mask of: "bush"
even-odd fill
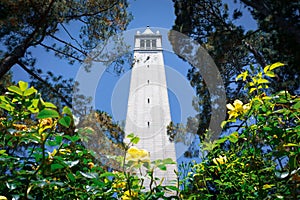
[[[300,117],[300,98],[292,95],[287,91],[282,91],[275,94],[269,95],[270,90],[268,88],[269,78],[275,77],[273,70],[283,65],[282,63],[274,63],[276,64],[266,66],[262,72],[257,73],[246,71],[236,78],[247,82],[244,87],[249,96],[249,102],[245,104],[239,100],[235,100],[233,104],[227,104],[229,119],[221,124],[229,128],[231,134],[211,143],[202,143],[202,150],[210,150],[201,163],[193,165],[192,172],[186,180],[192,180],[189,185],[183,192],[186,199],[296,199],[300,199]],[[234,132],[232,127],[238,127]]]
[[[0,97],[1,118],[0,125],[0,199],[119,199],[142,199],[165,198],[167,191],[177,191],[176,186],[162,186],[159,179],[153,177],[153,172],[157,167],[165,171],[167,164],[175,163],[169,159],[151,162],[144,151],[131,146],[140,140],[132,134],[129,135],[130,143],[124,147],[129,152],[119,159],[124,171],[112,171],[101,165],[95,157],[95,153],[87,149],[83,144],[83,140],[86,134],[93,134],[92,128],[86,127],[76,132],[72,113],[70,109],[65,106],[61,113],[56,106],[49,102],[44,102],[37,90],[32,87],[28,88],[28,83],[20,81],[17,86],[9,86],[6,95]],[[144,182],[148,178],[151,184],[145,191]],[[145,173],[137,176],[136,172],[143,168]]]

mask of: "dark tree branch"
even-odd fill
[[[8,54],[1,60],[0,64],[0,78],[2,78],[14,65],[18,63],[19,59],[25,55],[25,53],[29,47],[33,45],[32,42],[33,42],[36,35],[40,30],[40,29],[44,23],[42,23],[46,18],[49,13],[54,2],[55,1],[51,1],[48,7],[43,15],[42,15],[40,20],[38,21],[37,26],[31,34],[29,34],[27,38],[10,53]],[[43,28],[46,29],[46,27]]]
[[[116,6],[118,2],[117,1],[115,2],[110,6],[102,9],[96,12],[92,13],[84,13],[80,15],[71,15],[66,17],[66,19],[71,19],[85,17],[89,17],[94,16],[103,12],[111,10],[114,6]]]
[[[262,54],[258,51],[250,44],[246,42],[244,42],[244,43],[247,48],[254,56],[259,64],[263,67],[265,67],[267,65],[265,60]]]
[[[262,2],[264,1],[256,0],[241,0],[246,6],[251,7],[255,10],[256,10],[260,13],[265,17],[269,16],[270,14],[274,19],[274,24],[281,30],[285,32],[289,32],[290,34],[290,36],[292,36],[298,44],[299,46],[300,42],[300,30],[298,25],[298,27],[293,24],[285,19],[284,16],[279,15],[275,15],[272,10],[269,9],[267,5]]]
[[[61,23],[60,24],[64,30],[70,38],[71,40],[75,41],[78,46],[82,49],[83,49],[82,45],[78,42],[78,40],[74,38],[64,25]]]
[[[72,108],[72,104],[57,90],[50,84],[39,76],[40,75],[35,74],[32,70],[28,69],[21,61],[19,61],[16,63],[30,75],[42,83],[58,96],[68,107]]]
[[[39,44],[49,50],[51,50],[59,54],[72,58],[80,62],[83,62],[83,60],[70,54],[65,53],[54,48],[46,45],[42,43]]]
[[[68,46],[69,46],[74,49],[86,56],[87,56],[87,53],[84,51],[76,47],[69,43],[68,43],[65,41],[61,39],[60,39],[57,37],[51,34],[50,36],[49,34],[49,36],[58,41]]]

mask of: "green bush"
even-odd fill
[[[194,165],[190,174],[187,180],[191,180],[189,186],[183,190],[184,199],[300,199],[300,175],[300,98],[292,95],[286,91],[282,91],[275,94],[269,95],[268,82],[269,78],[275,77],[273,70],[283,65],[282,63],[274,63],[276,64],[266,66],[262,72],[257,73],[246,71],[236,78],[246,81],[245,88],[249,95],[249,102],[245,104],[239,100],[235,100],[233,104],[227,104],[229,119],[223,123],[222,126],[233,127],[238,127],[235,131],[231,128],[231,134],[211,143],[202,142],[202,150],[209,150],[201,163]]]
[[[94,153],[83,145],[83,141],[86,134],[94,134],[90,127],[83,127],[76,132],[72,113],[70,109],[65,106],[61,113],[56,106],[49,102],[44,102],[37,90],[32,87],[28,88],[28,83],[20,81],[17,86],[9,86],[6,95],[0,97],[0,106],[1,110],[0,127],[0,199],[121,199],[148,199],[167,198],[167,191],[173,191],[171,194],[175,195],[177,190],[176,186],[163,186],[160,180],[153,176],[153,171],[157,168],[162,170],[166,170],[166,165],[175,163],[169,159],[151,162],[143,149],[141,150],[131,147],[140,140],[132,134],[128,135],[130,142],[125,148],[128,152],[123,157],[118,159],[123,170],[110,172],[95,159]],[[144,180],[150,179],[151,186],[145,186]],[[138,171],[146,173],[136,175]]]

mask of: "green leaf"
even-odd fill
[[[57,135],[56,137],[55,135],[55,140],[57,144],[61,144],[62,142],[63,137],[59,135]]]
[[[0,108],[1,108],[8,111],[13,111],[14,109],[14,107],[8,104],[0,104]]]
[[[134,133],[131,133],[127,135],[127,138],[130,139],[134,137],[135,137]]]
[[[288,143],[283,145],[285,147],[300,147],[300,144]]]
[[[60,124],[67,128],[70,126],[71,122],[71,118],[68,116],[66,116],[64,117],[60,119],[59,119],[58,123],[59,121],[59,125]]]
[[[300,101],[299,101],[291,107],[294,109],[300,109]]]
[[[58,169],[61,169],[65,167],[66,166],[64,166],[60,164],[54,163],[56,164],[51,164],[51,170],[54,171]]]
[[[56,109],[57,108],[53,103],[49,102],[45,102],[44,105],[46,108],[52,108]]]
[[[223,185],[222,181],[218,180],[214,180],[214,182],[220,185]]]
[[[161,170],[166,171],[167,169],[166,165],[161,164],[161,165],[156,166]]]
[[[265,74],[269,72],[270,69],[270,65],[268,65],[265,67],[264,68],[263,70]]]
[[[248,71],[246,71],[240,74],[236,77],[236,81],[238,81],[241,77],[244,82],[248,76]]]
[[[258,84],[269,83],[269,81],[265,79],[261,78],[260,78],[256,81],[258,81]]]
[[[164,165],[165,164],[175,164],[177,163],[172,160],[174,159],[168,158],[167,158],[162,161]]]
[[[57,111],[50,109],[44,109],[38,113],[37,118],[40,119],[51,118],[55,118],[59,117],[59,115]]]
[[[71,182],[75,182],[76,179],[73,173],[70,173],[67,175]]]
[[[269,70],[273,70],[273,69],[286,65],[280,62],[277,62],[271,65]]]
[[[9,154],[6,154],[6,150],[0,150],[0,155],[7,155]]]
[[[275,77],[275,73],[271,71],[269,71],[265,73],[266,76],[271,77]]]
[[[236,143],[238,141],[239,137],[238,132],[234,132],[228,136],[229,141],[233,143]]]
[[[80,139],[82,138],[79,136],[74,135],[74,136],[65,135],[64,138],[65,138],[71,141],[71,142],[75,142]]]
[[[250,93],[254,92],[254,91],[258,89],[254,87],[255,88],[251,88],[249,92]]]
[[[171,190],[178,191],[179,191],[179,188],[175,186],[170,185],[168,186],[165,187]]]
[[[100,178],[107,177],[114,177],[117,175],[111,172],[106,172],[102,174],[101,173]]]
[[[221,126],[222,130],[224,128],[227,123],[227,121],[222,121]]]
[[[131,141],[133,144],[137,144],[140,140],[140,138],[139,137],[135,137],[131,139]]]
[[[18,84],[21,91],[24,92],[28,87],[28,83],[27,82],[19,81]]]
[[[19,87],[15,86],[9,86],[7,89],[12,92],[21,95],[19,96],[23,96],[23,92],[21,91]]]
[[[62,114],[67,114],[65,115],[73,116],[71,109],[69,107],[65,106],[63,109]]]
[[[30,96],[30,95],[35,93],[38,91],[32,87],[30,88],[26,90],[25,89],[24,96]]]
[[[0,96],[0,102],[2,102],[6,104],[9,104],[11,101],[11,99],[6,96]]]

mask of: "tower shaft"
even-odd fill
[[[166,78],[162,48],[162,36],[158,33],[153,33],[148,26],[147,29],[142,33],[138,32],[135,36],[134,62],[131,74],[130,89],[129,93],[125,132],[127,134],[133,133],[139,137],[140,141],[136,146],[149,152],[151,161],[159,159],[163,159],[170,158],[176,161],[176,156],[175,145],[169,141],[166,131],[166,127],[171,122],[170,109],[167,89]],[[157,170],[154,175],[159,178],[164,178],[167,183],[172,180],[176,180],[176,176],[174,172],[176,165],[168,165],[166,171]]]

